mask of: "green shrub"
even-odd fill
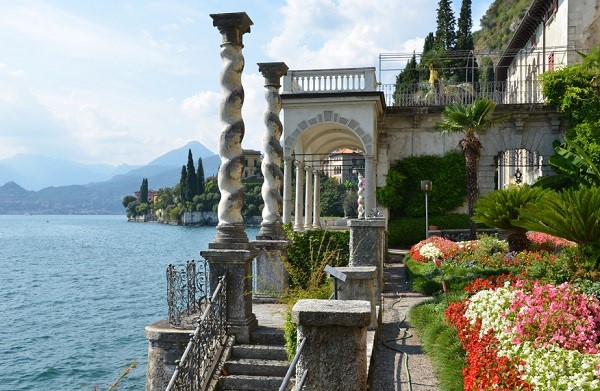
[[[291,243],[288,249],[288,258],[283,262],[290,278],[290,288],[286,292],[283,300],[287,305],[287,312],[284,327],[284,335],[286,343],[286,351],[289,357],[293,358],[296,347],[296,326],[291,320],[291,311],[295,303],[301,299],[328,299],[333,291],[333,283],[327,277],[324,269],[325,265],[338,266],[347,266],[349,261],[349,231],[310,230],[305,232],[294,232],[290,226],[284,226],[287,236]]]
[[[515,223],[528,230],[545,233],[578,243],[579,254],[588,269],[598,271],[600,266],[600,188],[596,187],[591,189],[583,188],[576,190],[569,189],[561,192],[548,191],[538,202],[525,206],[520,213],[521,219]]]
[[[283,262],[286,268],[290,277],[290,283],[292,288],[312,289],[323,283],[326,277],[323,271],[324,267],[328,264],[332,266],[347,266],[349,261],[349,231],[331,231],[319,229],[302,232],[293,232],[290,227],[286,226],[286,234],[291,243],[288,249],[288,258]]]
[[[424,194],[421,190],[420,181],[426,179],[432,180],[433,184],[432,190],[428,196],[429,210],[431,215],[442,215],[463,204],[466,196],[466,173],[464,157],[459,151],[452,151],[443,156],[428,155],[408,157],[397,162],[390,168],[386,181],[386,186],[377,189],[377,202],[389,208],[392,217],[401,216],[409,216],[416,217],[425,215]]]
[[[491,192],[479,199],[475,206],[474,211],[473,221],[477,223],[482,223],[490,227],[506,230],[511,232],[507,239],[510,251],[521,251],[527,248],[529,244],[529,240],[526,235],[526,230],[517,224],[520,218],[520,210],[529,204],[534,205],[545,193],[540,187],[530,187],[526,185],[524,186],[513,186]]]

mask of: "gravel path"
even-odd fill
[[[404,265],[400,263],[387,263],[384,268],[385,287],[383,293],[383,305],[382,324],[379,334],[379,341],[375,349],[371,385],[370,391],[406,391],[410,390],[404,362],[404,354],[396,351],[400,350],[406,353],[408,368],[412,387],[412,391],[439,391],[430,358],[421,350],[420,341],[415,330],[411,328],[406,319],[409,308],[429,298],[411,291],[406,281]],[[408,333],[409,338],[401,338]]]

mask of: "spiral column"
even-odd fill
[[[265,130],[263,138],[263,145],[264,155],[261,168],[264,179],[261,192],[264,204],[261,227],[257,240],[275,240],[284,239],[286,235],[283,231],[281,218],[282,200],[280,191],[283,177],[280,167],[282,159],[283,151],[280,141],[283,130],[283,126],[279,117],[282,105],[279,91],[281,77],[287,74],[288,66],[282,62],[275,62],[271,63],[258,63],[259,70],[265,79],[265,96],[267,105],[264,116]]]
[[[218,185],[221,197],[218,207],[218,218],[217,233],[215,239],[215,243],[245,243],[249,240],[244,229],[243,217],[241,213],[244,201],[244,191],[242,181],[244,158],[241,142],[244,136],[245,127],[242,115],[242,107],[244,99],[244,91],[241,81],[242,72],[244,68],[244,58],[242,53],[243,43],[243,34],[249,32],[252,22],[245,12],[237,13],[212,14],[213,24],[218,29],[222,36],[221,50],[220,54],[223,62],[220,78],[223,94],[220,109],[220,117],[223,127],[220,134],[219,147],[219,152],[221,163],[218,174]]]
[[[249,343],[251,333],[258,325],[256,317],[252,310],[252,260],[259,252],[249,241],[244,229],[243,218],[241,212],[244,200],[244,194],[242,182],[244,159],[241,143],[244,135],[244,124],[241,114],[241,110],[244,98],[244,92],[241,82],[241,76],[244,66],[242,35],[250,31],[251,21],[245,12],[238,13],[212,14],[213,24],[222,35],[221,56],[223,63],[220,78],[223,94],[220,109],[220,118],[223,125],[219,142],[219,152],[221,163],[218,174],[218,186],[222,197],[218,206],[218,220],[217,231],[214,241],[209,244],[208,249],[200,252],[209,264],[210,290],[214,291],[221,276],[227,276],[227,317],[228,333],[235,335],[237,342]]]

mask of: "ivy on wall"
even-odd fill
[[[460,151],[452,151],[443,156],[427,155],[408,157],[398,161],[390,167],[385,186],[377,189],[377,201],[390,209],[390,219],[406,216],[411,217],[425,216],[424,194],[420,187],[421,180],[431,180],[433,184],[432,190],[428,195],[429,214],[433,216],[445,214],[464,204],[466,193],[466,174],[464,157]]]

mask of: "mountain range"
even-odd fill
[[[9,159],[0,160],[0,183],[6,183],[0,189],[0,214],[119,214],[124,213],[122,198],[139,190],[143,178],[148,178],[149,188],[157,190],[161,188],[174,186],[180,179],[181,167],[187,163],[188,149],[192,151],[196,167],[198,158],[202,158],[205,177],[216,175],[220,164],[220,157],[198,142],[194,141],[160,156],[144,166],[123,165],[119,166],[82,164],[63,159],[52,158],[36,155],[19,154]]]

